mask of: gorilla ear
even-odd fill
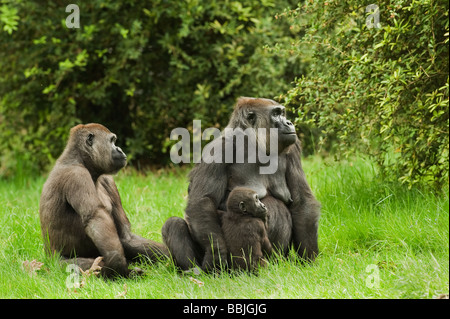
[[[244,201],[241,201],[239,204],[239,208],[242,212],[246,212],[246,209]]]
[[[87,138],[86,142],[90,147],[91,145],[92,147],[93,143],[94,134],[90,133],[89,134]]]

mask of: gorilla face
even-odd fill
[[[264,220],[266,217],[267,213],[267,209],[265,205],[261,202],[257,193],[255,193],[252,198],[254,207],[253,210],[253,215]]]
[[[126,166],[127,161],[127,157],[125,153],[123,152],[121,148],[115,145],[117,138],[115,134],[112,134],[111,138],[110,136],[110,140],[111,146],[110,144],[112,154],[111,154],[113,165],[117,170],[119,170],[124,167]]]
[[[292,144],[296,142],[296,133],[295,128],[292,122],[286,119],[285,112],[285,106],[278,105],[273,107],[270,111],[270,115],[271,127],[278,128],[278,135],[279,149],[282,150]]]
[[[90,127],[86,125],[85,145],[91,164],[87,167],[92,167],[98,175],[105,174],[113,174],[117,172],[127,164],[127,157],[120,147],[116,146],[115,143],[117,139],[116,135],[106,129],[98,129],[98,127]]]
[[[267,213],[267,209],[265,205],[261,202],[257,193],[253,192],[251,196],[240,201],[239,206],[240,210],[244,213],[248,213],[256,217],[263,219],[265,219]]]
[[[269,104],[249,111],[246,116],[246,120],[254,127],[264,127],[268,129],[273,128],[277,128],[278,148],[279,152],[281,152],[287,147],[295,143],[296,139],[296,133],[295,128],[292,122],[286,119],[285,111],[285,107],[281,105],[275,103],[273,104]],[[266,133],[269,135],[269,132]]]

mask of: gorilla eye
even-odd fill
[[[282,109],[280,108],[275,108],[273,112],[273,115],[276,116],[280,116],[282,113]]]
[[[253,112],[249,112],[247,115],[247,120],[252,124],[254,124],[256,120],[256,114]]]
[[[114,136],[112,136],[110,141],[112,141],[110,142],[114,144],[117,140],[118,139]]]

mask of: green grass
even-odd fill
[[[409,190],[399,185],[381,182],[372,164],[362,159],[340,163],[315,158],[304,161],[304,167],[313,191],[322,204],[322,212],[319,230],[319,246],[321,251],[315,263],[301,266],[295,256],[271,260],[268,268],[260,270],[259,275],[224,273],[220,275],[202,274],[195,277],[202,285],[177,271],[170,261],[141,265],[146,271],[146,275],[136,278],[108,281],[90,276],[83,288],[68,290],[65,281],[69,275],[54,259],[45,256],[40,231],[38,209],[40,194],[45,178],[22,179],[15,182],[0,181],[0,298],[117,298],[127,288],[126,298],[375,298],[432,298],[449,292],[449,195],[448,186],[440,193],[416,188]],[[151,239],[161,241],[160,230],[165,220],[171,216],[183,216],[187,193],[187,170],[163,171],[142,175],[127,169],[115,178],[134,232]],[[43,262],[44,266],[32,276],[22,269],[23,260],[35,260]],[[378,273],[379,285],[370,280]]]

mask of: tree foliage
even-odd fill
[[[242,95],[278,98],[286,103],[297,117],[296,124],[302,133],[306,154],[319,148],[336,151],[339,156],[361,151],[375,158],[385,176],[411,185],[421,182],[438,185],[448,182],[449,128],[449,38],[448,2],[444,0],[384,0],[376,3],[379,9],[379,25],[375,25],[371,1],[304,1],[291,10],[289,1],[173,1],[79,1],[80,28],[67,28],[67,1],[17,1],[1,0],[0,10],[0,175],[10,175],[25,170],[40,171],[52,164],[64,146],[70,127],[81,122],[100,122],[118,134],[122,145],[135,165],[169,162],[170,132],[175,127],[192,128],[192,119],[202,119],[202,127],[222,127],[226,122],[236,97]],[[296,77],[293,89],[291,81]]]
[[[273,23],[275,13],[290,5],[287,1],[206,1],[132,1],[94,0],[78,2],[80,14],[80,29],[66,27],[68,1],[9,1],[0,8],[0,58],[0,175],[9,175],[20,169],[42,170],[57,158],[65,144],[70,127],[81,122],[100,122],[118,134],[120,144],[129,155],[133,164],[167,163],[170,131],[176,127],[192,128],[192,119],[202,119],[202,128],[224,126],[235,100],[239,95],[273,97],[287,90],[295,75],[302,72],[296,57],[284,59],[263,49],[263,44],[275,42],[288,43],[293,36],[287,23]],[[30,167],[17,167],[25,163]]]
[[[300,56],[309,66],[305,75],[296,79],[296,86],[285,94],[284,100],[297,114],[297,123],[306,133],[306,137],[313,136],[317,146],[329,148],[335,144],[339,154],[347,155],[359,150],[375,158],[386,177],[398,179],[409,186],[421,182],[438,186],[448,182],[449,154],[449,38],[448,1],[423,0],[417,1],[390,0],[377,2],[379,9],[379,25],[374,25],[374,10],[365,10],[373,2],[350,1],[306,1],[293,10],[286,10],[278,17],[291,23],[291,27],[299,33],[301,39],[286,46],[273,47],[274,51]]]

